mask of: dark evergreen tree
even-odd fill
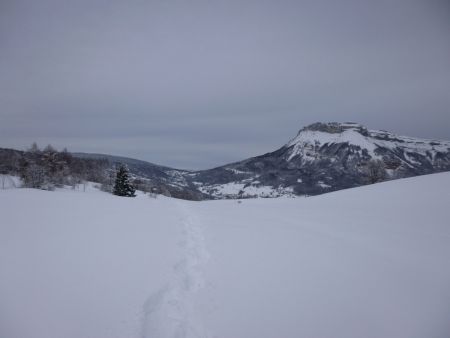
[[[113,194],[118,196],[135,197],[135,189],[131,184],[129,181],[128,171],[126,167],[124,165],[120,165],[118,169],[116,175],[115,183],[113,191]]]

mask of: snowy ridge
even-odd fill
[[[314,152],[318,150],[323,145],[341,143],[346,143],[360,147],[362,149],[366,149],[371,156],[376,156],[374,151],[378,146],[372,142],[371,142],[369,138],[361,134],[352,128],[337,134],[318,131],[312,131],[308,130],[302,131],[292,140],[285,147],[293,147],[293,148],[289,155],[288,160],[289,161],[296,156],[300,155],[306,160],[315,160]]]
[[[432,154],[433,160],[437,153],[445,153],[450,151],[450,141],[421,139],[413,138],[405,136],[400,136],[383,131],[378,131],[374,130],[370,132],[370,136],[376,139],[375,144],[379,147],[384,147],[392,149],[398,148],[407,151],[421,154],[422,155],[427,155]]]
[[[373,130],[369,130],[359,124],[353,123],[318,123],[301,129],[297,136],[286,144],[288,148],[292,147],[287,159],[289,161],[297,156],[301,156],[304,161],[311,161],[316,159],[315,153],[324,145],[329,145],[343,143],[358,147],[373,158],[381,158],[382,156],[376,150],[380,148],[385,148],[391,150],[398,148],[408,152],[415,153],[426,156],[431,156],[433,161],[438,152],[445,153],[450,151],[450,141],[432,140],[419,139],[403,136],[399,136],[385,131]]]
[[[202,232],[197,219],[186,205],[179,203],[178,205],[182,215],[183,232],[185,239],[181,245],[183,248],[184,256],[174,267],[174,275],[172,280],[164,287],[149,298],[144,305],[144,312],[142,338],[208,338],[210,336],[203,326],[195,307],[195,294],[204,287],[204,280],[202,274],[203,265],[208,261],[209,255],[206,249]]]

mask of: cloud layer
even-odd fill
[[[288,141],[303,125],[318,121],[355,121],[368,126],[420,137],[449,139],[450,111],[450,7],[445,0],[349,1],[117,1],[3,0],[0,5],[0,146],[25,147],[34,140],[77,151],[103,152],[139,158],[166,165],[187,168],[207,168],[275,149]]]

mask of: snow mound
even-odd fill
[[[18,188],[20,187],[22,183],[19,177],[10,175],[0,174],[0,189],[11,189]]]

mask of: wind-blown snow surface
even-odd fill
[[[309,198],[230,201],[189,202],[164,198],[152,199],[142,195],[134,199],[117,197],[98,192],[64,191],[51,192],[23,189],[0,190],[0,337],[14,338],[213,337],[237,338],[242,337],[341,337],[446,338],[450,336],[450,224],[448,219],[450,172],[383,183]]]

